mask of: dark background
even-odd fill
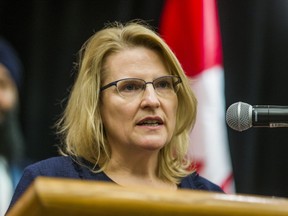
[[[10,0],[1,0],[0,5],[0,34],[9,40],[18,51],[24,66],[24,83],[21,92],[21,120],[26,141],[26,153],[32,162],[57,155],[57,141],[53,125],[63,110],[69,90],[74,80],[73,62],[76,61],[77,53],[84,41],[108,21],[126,21],[137,18],[145,19],[156,28],[159,24],[164,0],[105,0],[100,1],[86,0],[45,0],[24,0],[20,1]],[[265,104],[288,105],[288,0],[245,0],[241,1],[227,0],[218,0],[224,57],[225,89],[227,107],[234,102],[243,101],[250,104]],[[237,192],[242,193],[281,196],[288,197],[288,129],[284,128],[271,129],[255,128],[239,133],[228,128],[229,140]]]

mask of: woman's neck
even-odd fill
[[[158,166],[158,156],[157,154],[145,155],[146,154],[138,155],[134,154],[127,156],[123,156],[119,154],[112,154],[112,156],[108,164],[106,171],[112,173],[119,175],[138,176],[142,178],[152,178],[157,176]]]
[[[110,178],[115,182],[120,185],[125,186],[132,186],[141,185],[153,187],[158,188],[166,188],[177,189],[176,185],[162,180],[157,176],[158,170],[158,154],[152,155],[148,156],[142,155],[135,155],[127,157],[121,157],[118,155],[113,155],[107,167],[104,172]]]

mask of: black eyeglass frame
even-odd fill
[[[153,88],[155,89],[154,85],[154,81],[159,79],[162,78],[168,77],[177,78],[177,81],[173,83],[173,85],[174,87],[178,85],[180,83],[182,83],[182,81],[180,77],[175,75],[169,75],[165,76],[162,76],[155,79],[153,81],[147,82],[145,80],[138,78],[125,78],[114,81],[100,88],[100,92],[101,92],[106,89],[112,86],[116,86],[117,89],[117,83],[124,80],[132,80],[130,79],[142,80],[145,84],[144,91],[147,85],[148,84],[152,84]]]

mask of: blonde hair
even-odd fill
[[[111,154],[110,149],[106,141],[102,120],[100,113],[100,88],[104,79],[105,73],[104,66],[106,58],[111,54],[122,50],[128,47],[142,46],[156,51],[162,56],[168,69],[171,74],[179,76],[183,80],[177,93],[178,103],[177,117],[175,131],[170,143],[162,148],[159,155],[159,165],[158,176],[163,180],[174,183],[179,183],[182,178],[189,174],[188,167],[190,164],[186,156],[189,142],[189,134],[195,122],[197,102],[190,86],[189,81],[184,72],[179,62],[167,44],[148,25],[134,21],[124,25],[119,23],[110,24],[95,34],[85,42],[80,51],[80,56],[78,73],[77,78],[71,92],[70,97],[62,118],[57,123],[59,135],[62,135],[63,143],[61,150],[63,154],[72,156],[74,158],[83,158],[101,167],[100,170],[90,169],[95,172],[103,171],[110,159]]]

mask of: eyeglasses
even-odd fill
[[[145,80],[137,78],[126,78],[115,81],[108,84],[100,88],[100,92],[112,86],[116,86],[116,88],[120,96],[128,98],[134,97],[138,95],[146,89],[146,85],[148,84],[152,84],[156,92],[159,96],[168,96],[172,94],[172,93],[176,93],[179,89],[178,84],[182,82],[179,76],[169,75],[168,76],[164,76],[157,78],[151,82],[146,82]]]

